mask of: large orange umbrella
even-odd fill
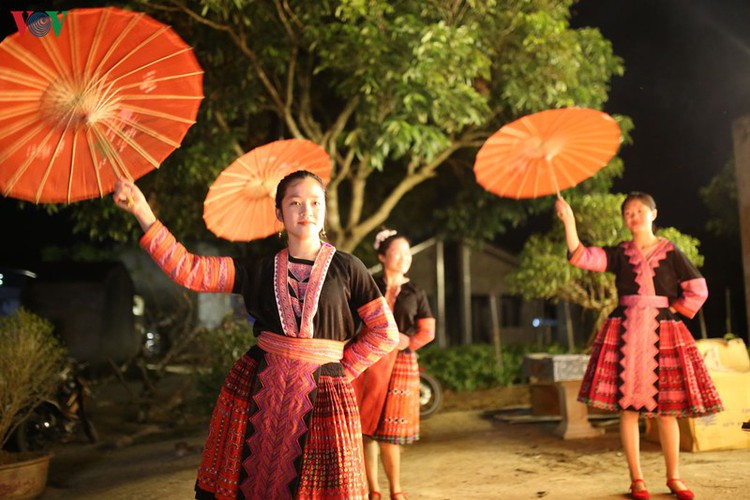
[[[288,174],[298,170],[307,170],[319,176],[326,184],[330,180],[331,170],[331,159],[322,147],[308,140],[296,139],[278,140],[256,148],[239,158],[222,171],[210,188],[204,203],[204,220],[209,230],[218,236],[231,241],[248,241],[266,237],[276,232],[275,200],[277,183]]]
[[[499,196],[514,198],[531,198],[555,193],[575,185],[593,175],[608,163],[617,151],[620,143],[620,129],[614,119],[606,113],[586,108],[561,108],[528,115],[506,125],[487,139],[477,154],[474,167],[477,182],[487,190]]]
[[[112,191],[117,178],[137,179],[158,166],[181,142],[196,116],[202,97],[202,71],[191,48],[169,27],[143,14],[114,8],[68,10],[59,34],[36,37],[29,33],[11,35],[0,43],[0,189],[3,195],[39,203],[69,202],[103,196]]]

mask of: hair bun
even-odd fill
[[[390,237],[396,235],[398,231],[388,229],[384,229],[376,234],[374,244],[374,250],[378,250],[383,242]]]

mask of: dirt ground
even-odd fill
[[[596,420],[606,431],[603,437],[565,441],[553,434],[556,422],[510,423],[499,418],[505,414],[521,411],[529,402],[528,387],[514,387],[447,395],[443,409],[422,423],[421,441],[404,449],[402,459],[402,484],[410,499],[624,499],[628,486],[627,471],[620,447],[616,421]],[[41,500],[90,499],[126,500],[137,499],[193,499],[193,486],[206,426],[185,426],[167,431],[158,427],[134,428],[124,423],[119,427],[110,420],[104,423],[102,442],[96,445],[71,443],[57,449],[51,465],[48,486]],[[750,450],[741,450],[682,454],[682,475],[699,499],[750,499],[748,472]],[[642,461],[647,483],[654,499],[671,498],[664,483],[664,467],[658,445],[642,442]],[[387,499],[387,485],[383,475],[382,489]],[[103,410],[98,418],[105,419]]]

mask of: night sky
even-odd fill
[[[707,185],[733,155],[731,129],[732,120],[750,111],[750,2],[743,0],[583,0],[574,9],[573,26],[597,26],[606,38],[612,41],[615,53],[624,59],[625,75],[614,79],[606,112],[631,116],[634,121],[633,144],[623,147],[619,153],[625,164],[624,177],[615,181],[614,192],[644,191],[654,195],[659,209],[657,225],[671,226],[699,238],[706,261],[701,270],[707,278],[710,294],[704,310],[708,336],[721,336],[725,331],[725,290],[730,289],[732,310],[732,329],[746,337],[747,332],[739,241],[711,236],[704,228],[710,214],[698,194],[699,188]]]
[[[598,27],[613,44],[615,53],[624,59],[626,75],[613,79],[609,101],[603,110],[611,113],[628,115],[634,119],[633,144],[622,148],[620,154],[625,163],[624,177],[615,181],[614,192],[637,190],[651,192],[660,208],[657,223],[663,226],[673,226],[700,239],[707,262],[702,270],[709,281],[710,298],[705,307],[709,336],[720,336],[725,328],[725,289],[731,289],[733,308],[733,330],[746,336],[743,290],[738,242],[712,237],[704,231],[708,215],[697,190],[709,182],[732,156],[731,120],[750,111],[750,2],[743,0],[582,0],[573,9],[572,25]],[[57,218],[49,226],[50,217],[30,210],[17,212],[14,201],[0,198],[0,220],[4,229],[0,262],[27,257],[46,243],[59,244],[69,238],[69,229]],[[9,10],[25,6],[4,3],[0,15],[0,35],[15,29]],[[7,227],[16,227],[15,221],[24,222],[29,234],[23,237]]]

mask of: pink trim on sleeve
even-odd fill
[[[686,318],[693,318],[704,303],[708,296],[707,284],[705,278],[698,278],[681,282],[682,295],[670,305]]]
[[[395,348],[398,344],[400,335],[392,313],[388,307],[385,298],[379,297],[360,307],[357,312],[365,323],[356,340],[349,342],[345,348],[341,363],[350,380],[355,378],[368,367]]]
[[[183,245],[179,243],[171,233],[160,221],[155,221],[140,240],[140,245],[172,280],[185,287],[198,292],[231,292],[233,288],[235,275],[234,261],[228,257],[212,257],[200,256],[189,253]]]
[[[607,257],[605,252],[602,248],[596,247],[584,247],[581,243],[571,255],[569,259],[570,262],[577,267],[588,270],[602,272],[606,270],[607,266]]]

